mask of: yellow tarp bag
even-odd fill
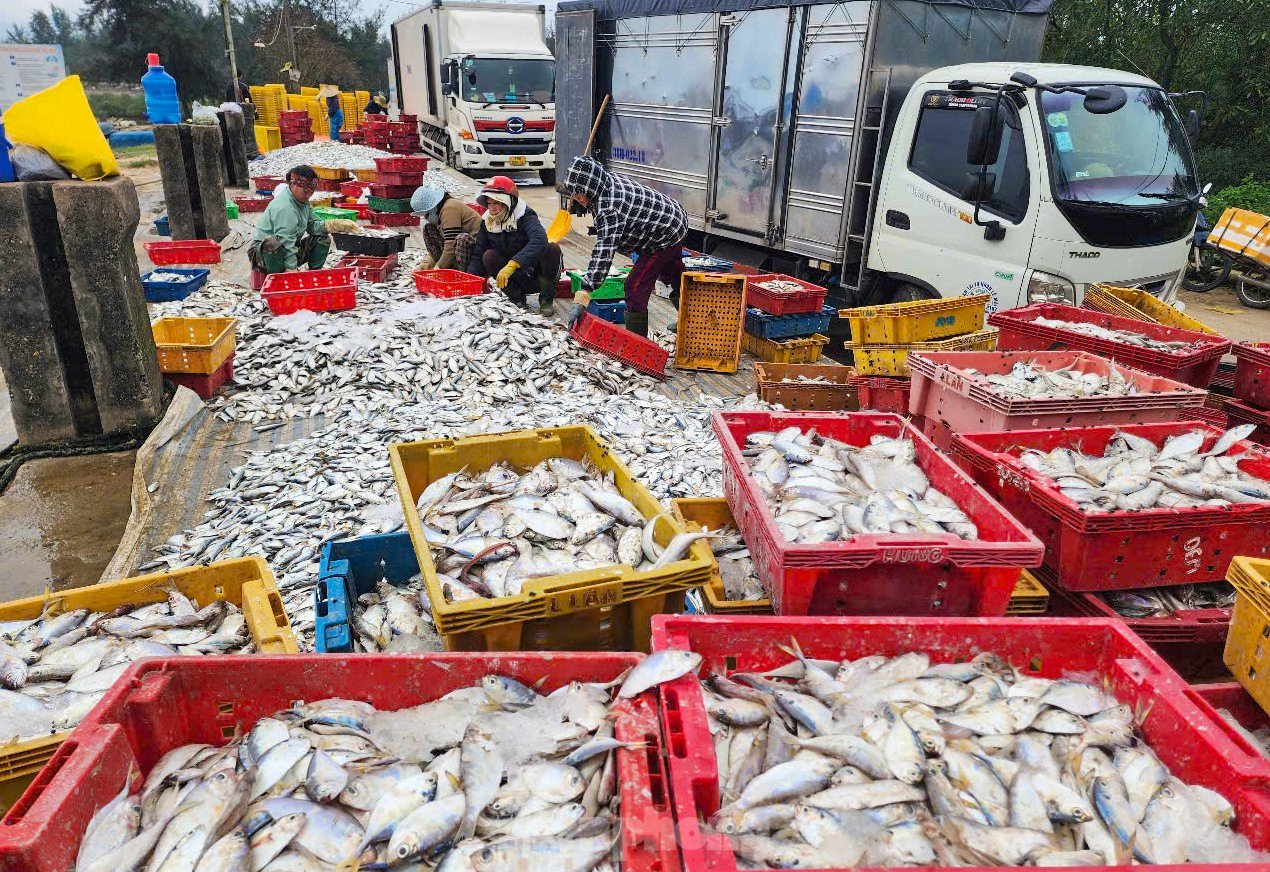
[[[11,141],[41,148],[66,170],[82,180],[95,180],[119,173],[118,165],[106,139],[98,127],[78,75],[70,75],[55,85],[12,104],[3,116],[7,138]]]
[[[1251,211],[1230,207],[1225,210],[1217,224],[1209,234],[1208,240],[1225,250],[1251,258],[1270,267],[1270,217]]]

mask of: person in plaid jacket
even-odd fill
[[[681,251],[688,228],[687,216],[682,206],[669,197],[624,176],[610,172],[592,157],[582,156],[573,159],[560,190],[593,215],[596,241],[581,289],[575,296],[569,319],[570,327],[578,321],[590,301],[590,292],[606,280],[615,253],[639,255],[637,261],[625,280],[626,329],[646,337],[648,326],[648,303],[659,278],[677,292],[683,271]]]

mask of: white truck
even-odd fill
[[[555,61],[544,39],[546,7],[540,5],[454,0],[434,0],[431,4],[397,21],[391,27],[391,79],[398,113],[418,115],[423,150],[459,170],[494,174],[515,171],[537,171],[545,184],[555,184]]]
[[[556,26],[561,82],[560,152],[565,165],[580,151],[601,95],[613,95],[600,156],[611,169],[647,183],[682,202],[690,216],[690,244],[716,256],[799,275],[830,286],[832,300],[842,306],[988,292],[993,311],[1041,301],[1080,303],[1086,288],[1097,281],[1139,287],[1169,298],[1184,267],[1200,196],[1189,138],[1198,128],[1198,114],[1179,115],[1170,95],[1148,78],[1110,69],[1038,63],[1049,0],[871,0],[802,4],[779,0],[680,0],[668,16],[660,0],[567,0],[558,7]]]

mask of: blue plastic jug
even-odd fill
[[[181,123],[182,117],[175,79],[164,70],[157,53],[149,53],[146,58],[150,70],[140,79],[144,91],[148,118],[152,124],[172,124]]]

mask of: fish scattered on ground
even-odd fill
[[[119,795],[96,813],[83,836],[77,872],[117,872],[122,869],[278,872],[364,868],[437,869],[446,872],[586,872],[621,869],[617,851],[620,794],[615,754],[640,745],[614,741],[612,711],[615,684],[573,682],[546,694],[505,675],[486,675],[477,686],[460,688],[430,703],[394,711],[378,711],[367,703],[337,698],[298,705],[262,719],[223,747],[186,744],[162,756],[133,796],[125,784]],[[682,674],[661,668],[643,678],[653,682]]]
[[[952,534],[967,540],[979,539],[977,527],[952,499],[932,485],[916,461],[916,449],[913,440],[875,434],[867,446],[857,447],[793,426],[776,433],[762,432],[748,434],[745,451],[753,476],[772,509],[778,529],[788,542],[807,543],[847,540],[858,534]]]
[[[1146,509],[1228,505],[1270,501],[1270,482],[1242,470],[1239,457],[1227,455],[1231,448],[1251,433],[1254,425],[1241,425],[1226,431],[1207,451],[1202,450],[1209,431],[1199,429],[1168,437],[1162,445],[1131,433],[1119,432],[1108,441],[1102,455],[1084,454],[1076,447],[1061,446],[1047,452],[1029,448],[1018,451],[1022,464],[1057,483],[1061,493],[1087,512],[1137,511]]]
[[[1096,338],[1127,344],[1158,351],[1175,353],[1193,350],[1203,346],[1204,342],[1197,340],[1160,340],[1135,331],[1109,328],[1093,323],[1053,319],[1042,316],[1034,319],[1030,322],[1038,325],[1086,335]]]
[[[1010,372],[985,374],[969,367],[963,370],[967,375],[984,380],[990,392],[1009,398],[1071,398],[1124,396],[1141,393],[1134,378],[1124,376],[1112,361],[1107,361],[1108,372],[1105,376],[1095,372],[1081,372],[1075,368],[1075,364],[1055,369],[1047,369],[1033,361],[1015,363]]]
[[[1170,617],[1179,612],[1206,609],[1233,608],[1236,592],[1232,585],[1224,580],[1211,583],[1174,585],[1165,587],[1100,592],[1096,594],[1121,615],[1129,618]]]
[[[964,663],[934,663],[923,651],[838,662],[809,659],[791,639],[792,661],[765,673],[708,674],[701,686],[717,761],[721,803],[709,826],[730,838],[738,862],[750,868],[841,868],[887,866],[1065,866],[1203,862],[1266,862],[1270,856],[1254,850],[1232,829],[1234,807],[1216,791],[1178,781],[1136,733],[1133,711],[1103,687],[1072,678],[1047,678],[1023,673],[989,651]]]

